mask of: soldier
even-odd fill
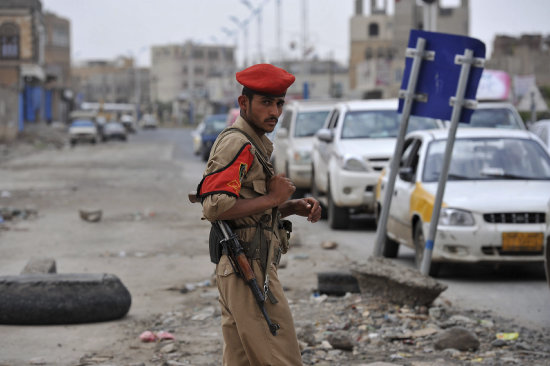
[[[243,87],[242,94],[238,99],[240,114],[232,127],[227,128],[219,135],[212,148],[203,179],[198,188],[198,198],[202,200],[204,217],[210,221],[225,220],[239,239],[258,281],[265,292],[265,308],[272,321],[280,326],[277,336],[271,334],[252,293],[245,282],[237,276],[233,264],[225,253],[211,253],[212,260],[216,263],[216,276],[222,315],[222,331],[224,339],[223,364],[232,366],[243,365],[302,365],[301,356],[290,309],[277,275],[277,267],[281,256],[288,248],[288,238],[291,227],[290,222],[281,218],[294,214],[306,217],[312,224],[321,218],[320,203],[313,198],[289,199],[296,188],[284,174],[274,175],[269,159],[274,147],[265,134],[273,131],[282,112],[287,88],[294,82],[295,77],[283,69],[267,64],[258,64],[236,73],[236,79]]]

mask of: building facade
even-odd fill
[[[497,35],[494,40],[493,45],[493,51],[490,59],[487,63],[486,68],[496,69],[505,71],[512,75],[523,76],[534,76],[535,80],[537,86],[550,86],[550,35],[544,36],[540,34],[525,34],[518,37],[514,37],[502,35]]]
[[[138,110],[144,111],[150,108],[150,75],[149,68],[144,68],[135,66],[134,59],[126,57],[120,57],[114,60],[101,60],[87,61],[82,64],[73,66],[72,71],[72,87],[76,94],[77,105],[83,102],[98,103],[133,103],[139,105]]]
[[[394,14],[390,15],[388,11],[388,0],[383,0],[382,5],[377,0],[369,0],[369,14],[365,15],[363,11],[364,0],[355,0],[355,12],[350,21],[350,61],[349,68],[350,86],[355,93],[365,98],[382,98],[397,97],[404,69],[404,57],[411,29],[424,29],[423,7],[415,0],[401,0],[395,2]],[[438,32],[450,33],[464,35],[469,35],[469,0],[461,0],[460,6],[453,8],[447,8],[437,5],[435,16],[435,25]]]
[[[25,122],[38,122],[48,118],[45,114],[43,89],[46,76],[44,69],[44,49],[45,31],[42,10],[42,3],[38,0],[2,0],[0,4],[0,86],[3,90],[3,95],[14,94],[18,104],[17,114],[15,122],[12,118],[1,120],[4,126],[0,129],[5,137],[10,137],[14,135],[13,128],[15,132],[23,130]],[[13,95],[8,98],[13,100]]]
[[[44,13],[45,34],[44,67],[46,75],[45,88],[46,108],[50,108],[50,111],[46,111],[50,118],[56,121],[66,122],[68,118],[68,113],[71,107],[70,81],[71,69],[71,34],[70,21],[55,14],[51,13]]]
[[[236,86],[234,79],[236,68],[233,46],[217,45],[203,45],[188,41],[183,44],[178,44],[159,46],[153,46],[151,52],[151,97],[153,102],[172,103],[174,116],[177,120],[195,124],[197,118],[207,113],[224,111],[232,105],[235,94]]]

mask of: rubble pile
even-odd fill
[[[438,366],[474,364],[479,365],[547,365],[550,358],[550,331],[534,330],[519,326],[508,320],[496,317],[487,311],[460,310],[443,300],[438,299],[430,306],[398,306],[382,300],[367,299],[359,294],[347,294],[342,297],[333,297],[325,295],[297,293],[289,290],[289,299],[302,352],[304,365],[358,365],[365,366],[379,362],[389,366]],[[133,341],[132,349],[144,351],[148,361],[155,365],[185,365],[190,364],[198,366],[216,365],[221,363],[222,343],[219,306],[216,289],[212,287],[200,287],[192,291],[182,293],[187,304],[182,311],[156,315],[151,321],[131,325]],[[158,332],[169,332],[175,338],[159,341],[152,345],[138,341],[143,331]]]

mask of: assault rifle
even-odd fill
[[[224,238],[220,241],[220,245],[224,248],[238,275],[240,275],[250,288],[257,303],[266,321],[271,333],[275,336],[280,328],[279,324],[273,323],[269,317],[265,308],[265,297],[258,284],[256,277],[246,256],[244,250],[237,237],[226,222],[222,220],[217,220],[211,224],[215,225],[223,235]],[[194,203],[198,202],[195,191],[188,194],[190,202]]]

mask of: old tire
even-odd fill
[[[121,318],[128,313],[131,303],[131,296],[128,290],[116,276],[111,274],[35,274],[31,275],[11,276],[0,276],[0,324],[39,325],[88,323],[112,320]]]
[[[318,282],[318,293],[323,294],[338,296],[342,296],[349,292],[350,293],[360,293],[358,282],[356,278],[352,274],[345,272],[322,272],[317,274]]]
[[[340,207],[335,204],[332,198],[331,192],[329,187],[327,194],[328,208],[328,219],[329,225],[331,229],[347,229],[349,222],[349,210],[345,207]]]
[[[426,241],[423,233],[422,223],[419,219],[414,225],[413,240],[415,248],[415,263],[417,269],[421,270],[421,266],[423,258],[424,253],[425,241]],[[429,276],[435,277],[438,275],[441,265],[440,263],[431,262],[429,272]]]

